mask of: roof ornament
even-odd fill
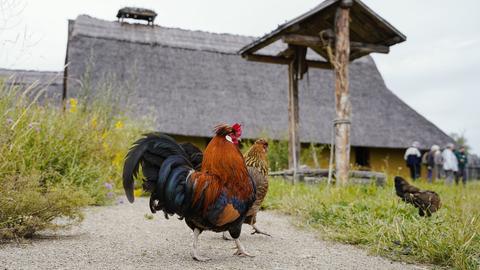
[[[128,18],[138,20],[145,20],[147,21],[147,25],[152,25],[153,28],[154,21],[157,15],[155,11],[148,9],[132,7],[125,7],[121,9],[120,9],[117,14],[118,21],[123,23],[123,19]]]

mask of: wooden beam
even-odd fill
[[[353,0],[341,0],[340,3],[341,8],[348,9],[353,6]]]
[[[326,45],[325,41],[334,43],[336,39],[331,37],[331,32],[327,31],[322,31],[323,41],[321,37],[293,34],[285,35],[282,39],[285,43],[302,46],[313,47],[322,47]],[[386,54],[389,53],[389,47],[384,45],[380,45],[372,44],[357,42],[350,42],[350,47],[352,51],[360,51],[363,53],[382,53]]]
[[[350,124],[351,106],[349,98],[349,77],[348,68],[350,55],[349,18],[350,18],[348,4],[347,7],[339,7],[336,14],[335,23],[336,44],[335,49],[335,101],[336,109],[335,132],[335,152],[336,180],[341,185],[346,185],[349,177],[350,155]]]
[[[320,47],[324,46],[324,44],[321,39],[320,37],[303,35],[297,34],[289,34],[282,37],[283,42],[293,45],[303,46],[310,47]]]
[[[285,58],[276,56],[261,55],[255,54],[251,54],[253,55],[245,55],[245,57],[244,58],[249,61],[261,62],[265,63],[276,64],[283,64],[288,65],[290,62],[290,60]]]
[[[333,67],[329,62],[321,61],[317,61],[307,60],[306,63],[309,68],[329,69],[333,69]]]
[[[244,58],[249,61],[261,62],[265,63],[276,64],[282,64],[286,65],[290,64],[291,60],[286,58],[275,56],[262,55],[254,54],[245,55]],[[307,60],[306,63],[309,68],[329,69],[333,68],[331,64],[327,62],[323,61],[319,61]]]
[[[335,33],[333,29],[327,29],[320,31],[319,36],[325,40],[334,40],[335,38]]]
[[[289,46],[295,53],[294,57],[290,61],[288,68],[289,81],[288,104],[289,128],[289,168],[294,171],[294,175],[293,182],[295,183],[297,179],[296,173],[299,169],[300,147],[300,142],[298,134],[299,120],[298,82],[299,78],[298,76],[299,72],[299,61],[301,56],[299,55],[300,51],[298,47],[294,46]]]
[[[390,51],[389,47],[384,45],[380,45],[372,44],[357,42],[351,42],[350,48],[353,50],[369,53],[379,53],[388,54]]]
[[[309,47],[322,47],[325,45],[320,37],[311,36],[295,34],[289,34],[282,37],[283,42],[293,45]]]
[[[277,54],[277,57],[281,57],[286,58],[288,59],[293,57],[295,52],[295,51],[291,49],[293,48],[288,47],[288,48],[284,50]]]

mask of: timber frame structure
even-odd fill
[[[258,39],[241,49],[239,53],[245,60],[276,64],[288,65],[289,92],[289,165],[294,173],[294,182],[296,178],[296,172],[299,168],[300,144],[298,131],[299,127],[298,82],[310,68],[332,69],[335,73],[335,97],[336,119],[332,122],[335,130],[335,154],[336,176],[337,182],[343,185],[347,183],[350,163],[350,125],[351,107],[349,99],[349,83],[348,68],[349,62],[372,53],[389,53],[390,46],[406,41],[406,36],[399,31],[359,0],[326,0],[310,11],[280,26],[270,33]],[[284,49],[272,54],[272,48],[280,48]]]

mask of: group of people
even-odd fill
[[[447,144],[443,151],[442,151],[438,145],[433,145],[430,150],[426,152],[422,155],[420,151],[420,142],[413,142],[411,147],[407,149],[404,156],[407,166],[410,170],[411,179],[416,180],[421,176],[421,165],[424,164],[427,169],[427,176],[428,182],[432,182],[438,179],[445,178],[445,182],[448,184],[453,184],[453,180],[457,185],[461,179],[463,184],[466,185],[467,180],[466,167],[468,162],[468,158],[464,146],[460,146],[457,151],[452,143]]]

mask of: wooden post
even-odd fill
[[[297,172],[299,167],[300,147],[300,143],[298,134],[299,120],[298,88],[298,62],[299,56],[298,54],[299,50],[294,46],[295,53],[292,59],[289,64],[288,68],[289,78],[289,93],[288,104],[289,126],[289,168],[294,170],[293,179],[294,184],[297,180]]]
[[[354,1],[342,0],[336,14],[335,23],[336,44],[335,51],[335,59],[336,63],[335,67],[335,93],[336,109],[335,132],[335,143],[336,181],[341,185],[345,185],[348,181],[350,158],[350,121],[351,107],[349,99],[349,81],[348,66],[350,55],[349,22],[349,9]]]

